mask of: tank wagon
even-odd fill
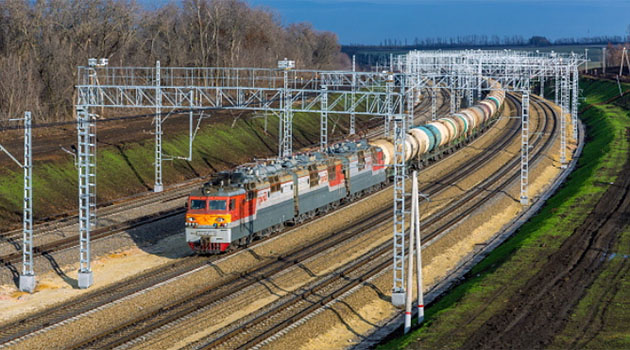
[[[386,186],[392,175],[387,166],[393,163],[394,145],[390,139],[383,138],[373,140],[345,141],[332,146],[325,152],[312,152],[255,164],[242,165],[233,170],[216,174],[207,183],[189,195],[185,222],[186,240],[195,253],[214,254],[249,244],[254,239],[263,238],[283,229],[285,225],[294,225],[335,209],[341,204],[349,202]],[[492,91],[479,103],[456,113],[409,130],[405,144],[405,160],[412,166],[417,166],[448,152],[473,136],[493,118],[502,105],[505,95],[497,81],[487,80]]]
[[[505,93],[500,84],[492,79],[486,79],[490,91],[486,97],[474,105],[442,118],[430,122],[424,125],[410,128],[405,143],[405,161],[409,162],[411,166],[418,167],[451,152],[474,136],[479,130],[488,125],[490,120],[495,117],[505,98]],[[394,148],[393,141],[388,137],[370,141],[373,146],[379,147],[383,152],[384,165],[392,165],[394,161]]]

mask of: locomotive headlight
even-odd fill
[[[219,217],[216,219],[217,220],[215,221],[220,223],[225,221],[225,219],[221,217]]]
[[[195,219],[194,217],[193,217],[189,217],[187,220],[191,222],[196,220]]]

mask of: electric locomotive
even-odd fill
[[[342,203],[378,189],[386,182],[386,171],[381,150],[363,140],[356,142],[349,141],[334,145],[326,152],[315,152],[300,154],[287,158],[240,166],[233,171],[218,173],[208,182],[189,196],[186,218],[186,240],[193,250],[200,253],[217,253],[249,244],[253,239],[265,237],[289,224],[295,225],[320,214],[333,210]]]

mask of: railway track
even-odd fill
[[[243,349],[255,347],[268,339],[272,340],[274,335],[297,322],[304,317],[322,308],[328,303],[343,295],[375,275],[391,267],[392,252],[390,243],[385,243],[370,252],[359,260],[350,263],[337,271],[330,277],[323,281],[319,281],[308,287],[299,295],[291,295],[238,325],[217,333],[187,346],[186,349]],[[470,202],[472,198],[481,197],[474,205],[459,212],[456,219],[451,219],[437,228],[433,229],[441,219],[439,215],[433,215],[434,220],[429,219],[421,223],[424,230],[430,232],[423,236],[423,240],[430,241],[471,213],[471,208],[475,209],[492,198],[498,189],[508,186],[518,178],[518,172],[512,175],[514,166],[519,164],[517,159],[484,182],[494,183],[494,191],[488,193],[484,191],[473,191],[463,203]],[[551,137],[538,136],[534,142],[535,151],[532,162],[536,161],[552,145],[553,141]],[[556,123],[544,122],[542,133],[552,135],[556,129]],[[541,111],[546,115],[552,115],[555,121],[555,112],[549,108],[541,107]]]
[[[156,284],[164,282],[213,262],[220,257],[208,257],[204,259],[196,257],[188,257],[165,266],[153,269],[138,276],[126,279],[114,286],[106,287],[74,299],[70,302],[57,305],[45,311],[28,316],[20,320],[16,324],[0,327],[0,345],[71,317],[69,315],[81,313],[151,287]],[[122,223],[97,229],[92,232],[92,240],[103,238],[134,228],[185,213],[184,207],[179,209],[165,211]],[[172,192],[155,194],[139,203],[131,203],[107,212],[107,214],[114,214],[149,203],[153,203],[157,200],[162,202],[187,197],[192,187],[187,186]],[[34,247],[34,256],[48,254],[76,246],[77,237],[69,237]],[[21,261],[21,252],[0,257],[0,261],[5,265],[10,265]],[[448,106],[442,105],[439,110],[443,112]],[[419,106],[430,102],[426,99]],[[267,239],[256,242],[262,244]],[[43,227],[50,225],[45,223]]]
[[[183,185],[161,193],[152,193],[129,197],[120,201],[120,204],[98,210],[100,217],[113,216],[138,208],[159,202],[164,203],[177,200],[184,200],[193,189],[197,188],[204,179],[194,179]],[[92,231],[91,236],[92,241],[101,239],[136,228],[185,213],[186,209],[182,207],[161,211],[134,219],[98,228]],[[22,257],[21,246],[22,232],[18,230],[0,233],[0,243],[7,243],[12,246],[15,252],[0,256],[0,265],[16,269],[13,265],[21,263]],[[56,252],[78,246],[78,233],[70,236],[38,244],[33,247],[33,257],[48,255]],[[74,218],[65,218],[59,221],[51,223],[43,223],[36,225],[34,239],[44,234],[70,228],[75,225]],[[374,122],[368,129],[367,137],[376,137],[383,133],[378,127],[381,122]],[[426,105],[430,103],[430,99],[425,99],[416,106],[419,111],[426,109]],[[442,114],[448,106],[443,103],[439,110]],[[447,93],[442,91],[442,100]]]
[[[189,314],[203,309],[210,305],[218,303],[222,297],[217,289],[210,288],[200,294],[196,294],[193,298],[184,300],[176,304],[163,307],[150,317],[144,317],[140,320],[135,320],[110,331],[106,336],[100,335],[92,338],[80,344],[76,344],[78,348],[108,348],[120,345],[131,339],[137,338],[151,331],[162,327]],[[240,280],[238,284],[228,288],[228,292],[223,292],[223,298],[247,287],[247,282],[250,285],[270,276],[269,270],[247,271],[245,278]],[[308,251],[302,251],[303,257],[293,256],[286,257],[294,265],[303,261],[316,253],[312,249],[322,250],[322,248],[311,247]],[[434,230],[429,236],[425,236],[425,240],[443,232],[455,223],[451,221]],[[391,208],[380,211],[375,217],[375,222],[382,222],[386,217],[391,215]],[[513,167],[504,167],[505,171],[499,173],[486,181],[491,182],[506,175]],[[423,223],[423,227],[435,227],[435,218]],[[468,201],[459,200],[454,206],[461,207]],[[357,231],[350,231],[349,236],[357,238]],[[487,193],[487,189],[476,192],[475,197],[483,193]],[[370,227],[375,226],[373,221],[364,222]],[[513,176],[502,183],[509,183],[515,178]],[[279,272],[283,269],[280,264],[275,266]],[[464,213],[459,215],[460,219],[468,214]],[[484,197],[487,201],[491,196],[489,194]],[[537,145],[542,137],[537,137]],[[518,131],[517,127],[511,129]],[[440,216],[435,214],[433,218]],[[360,227],[360,233],[364,227]],[[501,142],[498,146],[504,145]],[[486,155],[494,152],[487,152]],[[514,161],[509,164],[514,165]],[[194,306],[189,304],[194,302]]]
[[[0,344],[10,343],[14,340],[73,317],[104,305],[147,289],[156,284],[164,282],[210,263],[216,259],[216,257],[203,261],[193,257],[170,264],[166,269],[155,269],[141,275],[128,279],[110,287],[94,291],[45,311],[27,317],[13,324],[0,328]],[[450,177],[451,181],[455,181],[463,176],[463,171]],[[386,215],[390,213],[390,209],[380,211],[380,215]],[[505,143],[504,142],[496,146],[499,150]],[[322,242],[327,241],[331,237],[323,237]],[[257,271],[249,271],[245,274],[255,274]],[[353,232],[344,238],[354,236]],[[484,159],[488,159],[490,155],[484,155]],[[331,236],[338,234],[334,232]],[[506,140],[512,137],[505,137]],[[475,159],[481,160],[481,157]],[[293,259],[288,257],[285,259]]]

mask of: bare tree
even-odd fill
[[[0,115],[16,115],[27,109],[36,110],[38,119],[59,120],[71,118],[77,66],[85,64],[89,57],[107,57],[113,65],[151,65],[158,59],[167,66],[240,66],[275,67],[277,60],[286,57],[294,58],[300,67],[326,68],[339,67],[350,62],[341,52],[335,34],[315,31],[310,24],[299,24],[282,27],[276,13],[268,9],[251,7],[243,0],[184,0],[182,4],[170,3],[154,10],[141,9],[133,0],[0,0]]]

